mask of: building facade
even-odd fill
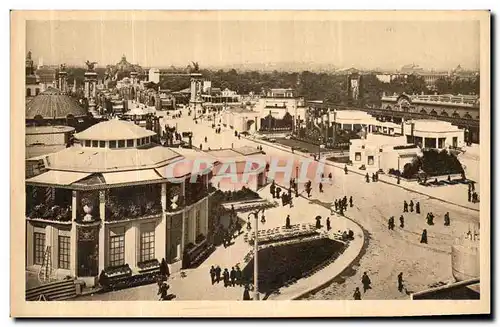
[[[92,285],[101,271],[107,271],[126,266],[135,274],[140,274],[145,263],[165,259],[174,271],[192,259],[189,255],[193,251],[207,244],[208,226],[209,173],[211,168],[197,170],[193,178],[192,167],[183,157],[171,149],[156,145],[154,133],[129,122],[117,120],[110,120],[96,125],[74,136],[81,143],[38,160],[36,173],[30,174],[26,181],[26,263],[27,269],[38,271],[46,269],[56,276],[74,276]]]

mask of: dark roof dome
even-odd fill
[[[79,105],[77,101],[68,95],[53,87],[49,87],[47,90],[39,94],[26,104],[26,119],[33,119],[37,116],[41,116],[45,119],[62,119],[67,118],[68,115],[72,115],[75,117],[82,117],[87,116],[87,111]]]

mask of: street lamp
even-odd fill
[[[259,220],[258,216],[259,212],[263,211],[265,209],[261,208],[253,212],[248,214],[248,219],[252,215],[254,215],[255,223],[255,229],[254,234],[255,232],[254,241],[254,300],[257,301],[259,300],[258,283],[258,224]],[[264,225],[265,221],[263,218],[262,222]]]

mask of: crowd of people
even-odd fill
[[[361,279],[361,283],[363,286],[363,294],[367,292],[368,290],[372,289],[372,282],[370,278],[367,273],[368,272],[364,272],[362,277]],[[404,288],[405,289],[403,277],[403,273],[401,271],[397,276],[397,288],[399,292],[403,292]],[[354,300],[361,300],[362,298],[361,292],[359,287],[356,287],[353,296]]]
[[[409,203],[404,199],[403,206],[403,213],[414,212],[414,206],[416,214],[420,214],[421,212],[420,202],[416,201],[415,205],[412,199]],[[434,219],[435,215],[431,212],[428,212],[426,216],[426,223],[430,226],[434,225]],[[421,234],[420,243],[426,244],[428,243],[427,234],[427,229],[423,229]],[[394,230],[395,226],[395,217],[391,216],[388,220],[388,230]],[[450,226],[451,222],[449,212],[446,212],[444,216],[444,226]],[[402,214],[399,219],[400,223],[400,228],[405,228],[405,219]]]

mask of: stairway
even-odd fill
[[[69,280],[58,281],[46,284],[27,290],[26,291],[26,295],[25,297],[26,301],[38,301],[43,299],[47,301],[60,301],[76,297],[76,288],[74,280],[71,279]]]

